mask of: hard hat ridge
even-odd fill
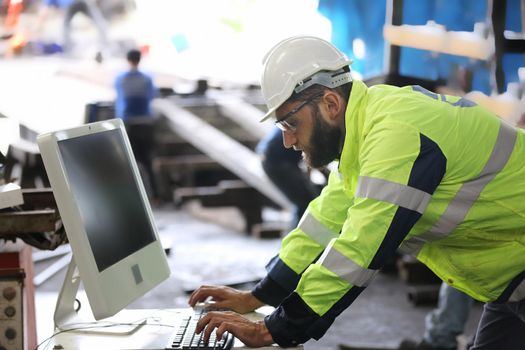
[[[294,89],[294,93],[299,93],[304,90],[313,85],[316,84],[322,85],[329,88],[335,88],[344,84],[348,83],[352,81],[350,71],[346,71],[342,68],[336,71],[320,71],[309,77],[304,80],[300,81]]]

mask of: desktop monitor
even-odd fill
[[[73,257],[55,311],[55,325],[59,328],[77,318],[73,305],[80,280],[83,284],[94,317],[98,320],[113,315],[166,279],[170,273],[166,256],[161,245],[144,187],[122,121],[116,119],[93,123],[70,129],[40,135],[37,140],[58,208],[72,249]]]

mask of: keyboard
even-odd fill
[[[180,325],[178,329],[174,331],[166,348],[167,350],[174,349],[194,349],[209,350],[214,349],[219,350],[227,350],[232,349],[234,341],[234,336],[228,332],[224,333],[221,339],[216,339],[216,335],[215,331],[211,333],[210,338],[208,343],[205,343],[203,339],[204,331],[199,334],[195,334],[195,330],[198,320],[208,311],[204,309],[196,309],[193,314],[188,315],[184,315]]]

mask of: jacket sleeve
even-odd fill
[[[274,340],[281,346],[291,346],[305,342],[311,338],[320,339],[338,315],[352,303],[371,281],[381,267],[395,252],[397,248],[422,214],[445,173],[446,159],[436,143],[410,126],[393,123],[384,123],[369,132],[363,143],[359,152],[360,169],[353,203],[349,209],[339,237],[332,239],[316,263],[309,266],[302,276],[294,292],[270,315],[265,318],[265,322]],[[333,206],[340,204],[334,201]]]
[[[278,255],[273,258],[266,266],[268,274],[252,291],[255,297],[268,305],[277,306],[295,289],[302,274],[308,266],[317,260],[324,249],[331,240],[339,235],[346,216],[346,212],[352,200],[343,191],[343,185],[338,171],[333,171],[329,177],[328,183],[318,197],[311,202],[299,223],[297,228],[293,230],[284,238]],[[331,204],[335,202],[343,204],[336,208]]]

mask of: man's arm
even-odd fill
[[[343,191],[343,184],[338,172],[331,172],[327,185],[319,196],[311,202],[307,210],[304,214],[297,228],[291,231],[283,240],[279,254],[272,259],[266,266],[268,274],[252,291],[254,296],[268,305],[277,306],[295,289],[303,273],[310,265],[316,261],[331,239],[337,237],[346,218],[346,212],[352,201]],[[330,204],[335,202],[344,204],[335,208]]]
[[[296,287],[302,274],[308,266],[316,261],[331,239],[338,236],[346,216],[346,211],[352,200],[343,192],[343,184],[338,173],[334,172],[330,176],[327,186],[323,190],[321,195],[312,201],[296,229],[290,232],[283,240],[279,254],[272,259],[267,265],[268,275],[250,292],[243,292],[231,289],[226,290],[221,287],[202,287],[193,293],[189,301],[190,306],[194,306],[198,302],[204,301],[209,297],[218,298],[217,293],[220,293],[221,305],[227,304],[230,309],[240,312],[249,312],[264,304],[278,306]],[[334,208],[329,204],[335,201],[344,203],[344,205]],[[251,310],[250,306],[257,306]]]
[[[320,339],[338,315],[352,303],[371,281],[377,272],[392,255],[422,214],[445,173],[446,159],[436,143],[426,136],[421,134],[409,126],[392,124],[383,125],[365,140],[360,151],[360,171],[356,186],[354,202],[349,211],[340,236],[332,240],[316,263],[308,267],[293,293],[285,299],[275,312],[265,318],[266,325],[275,341],[282,346],[291,346],[305,342],[311,338]],[[340,203],[331,203],[335,207]]]

